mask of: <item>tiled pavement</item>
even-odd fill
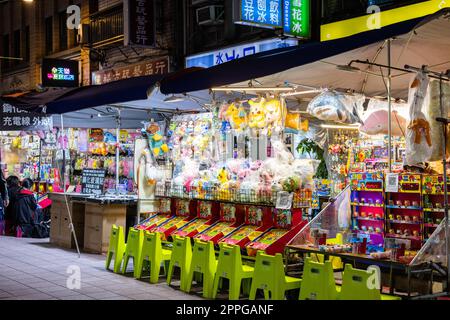
[[[104,267],[105,256],[82,253],[81,258],[73,251],[65,250],[49,244],[48,239],[22,239],[0,236],[0,299],[13,300],[193,300],[202,298],[195,295],[189,295],[166,285],[163,277],[159,284],[149,284],[148,279],[138,280],[133,279],[131,275],[126,276],[115,274],[110,271],[106,271]],[[70,275],[66,270],[71,266],[79,266],[81,273],[81,288],[77,290],[71,290],[67,288],[66,283]]]

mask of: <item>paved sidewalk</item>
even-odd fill
[[[81,258],[73,251],[65,250],[51,245],[47,239],[22,239],[0,236],[0,299],[15,300],[196,300],[201,298],[195,295],[189,295],[166,285],[163,277],[159,284],[149,284],[148,279],[136,281],[131,275],[125,276],[115,274],[104,269],[105,256],[82,253]],[[67,271],[70,266],[79,266],[81,271],[81,290],[71,290],[67,288],[66,283],[69,275]]]

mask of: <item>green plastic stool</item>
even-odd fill
[[[215,299],[219,288],[219,283],[221,279],[229,279],[229,300],[239,300],[241,286],[243,279],[253,279],[254,268],[250,266],[242,264],[242,258],[239,246],[232,245],[228,245],[224,243],[220,243],[220,250],[216,273],[214,280],[213,294],[212,298]]]
[[[274,256],[265,254],[263,251],[258,251],[255,262],[254,273],[249,298],[251,300],[255,300],[257,290],[261,288],[264,292],[264,296],[266,300],[284,300],[286,292],[290,290],[299,289],[302,281],[301,279],[296,278],[284,275],[285,274],[282,256],[279,252]]]
[[[337,292],[332,265],[332,261],[326,261],[323,263],[314,262],[311,258],[306,257],[303,272],[303,276],[299,298],[301,300],[336,300],[337,296]]]
[[[114,262],[113,273],[119,273],[120,271],[124,253],[125,253],[126,243],[125,245],[124,232],[123,227],[118,227],[114,224],[111,229],[110,236],[109,248],[106,257],[106,269],[108,270],[110,266],[113,256],[114,258]]]
[[[217,261],[215,257],[214,245],[212,241],[204,242],[198,239],[195,239],[194,247],[193,249],[191,266],[189,272],[186,284],[186,292],[188,292],[189,294],[195,274],[203,274],[203,298],[212,298],[213,293],[214,277],[216,272],[217,266]]]
[[[125,251],[123,264],[122,269],[122,273],[125,274],[127,269],[128,263],[130,258],[133,258],[133,266],[134,264],[133,272],[135,279],[137,276],[138,270],[137,266],[142,249],[143,241],[143,230],[137,230],[133,228],[130,228],[129,231]]]
[[[169,264],[169,268],[167,276],[167,284],[170,286],[175,266],[180,269],[180,288],[182,291],[186,291],[186,284],[189,273],[192,257],[192,252],[191,239],[187,237],[185,238],[174,235],[173,238],[173,245],[170,263]]]
[[[148,261],[150,268],[150,283],[158,283],[159,276],[161,263],[165,262],[164,263],[164,269],[167,274],[168,267],[168,262],[170,261],[172,251],[162,248],[161,239],[161,233],[151,233],[145,230],[141,254],[139,255],[139,259],[136,268],[137,268],[136,279],[141,279],[144,261]]]
[[[343,273],[343,280],[342,285],[338,298],[341,300],[400,300],[400,297],[393,296],[381,294],[380,290],[376,288],[369,288],[370,278],[374,274],[368,270],[354,269],[351,264],[346,264]]]

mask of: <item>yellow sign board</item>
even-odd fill
[[[397,23],[422,17],[435,13],[444,8],[450,8],[450,0],[432,0],[420,3],[385,11],[372,13],[364,16],[336,22],[327,24],[321,26],[321,41],[326,41],[333,40],[350,36],[360,33],[384,27]]]

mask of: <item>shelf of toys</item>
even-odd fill
[[[114,190],[116,181],[116,154],[117,140],[115,130],[97,129],[69,129],[65,143],[67,148],[71,151],[71,163],[72,167],[70,184],[76,186],[76,191],[81,193],[81,178],[83,169],[106,169],[105,190]],[[134,141],[140,134],[135,130],[121,130],[119,139],[120,145],[119,180],[121,193],[133,193],[135,189],[133,181],[134,151]]]
[[[398,174],[398,184],[398,188],[397,192],[386,192],[387,201],[386,206],[386,213],[387,217],[386,224],[386,238],[395,238],[411,240],[411,248],[417,250],[421,248],[423,241],[423,222],[422,189],[422,176],[419,174]]]
[[[444,180],[443,175],[425,175],[424,173],[422,183],[422,198],[423,208],[424,230],[424,234],[425,240],[429,239],[433,233],[440,224],[445,217],[444,206]],[[447,182],[447,190],[450,191],[449,182]]]

